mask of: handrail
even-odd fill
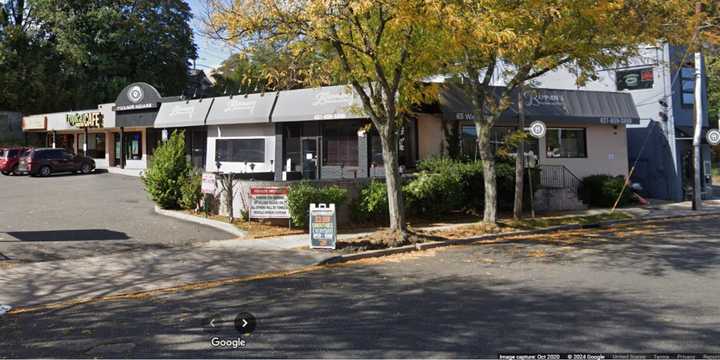
[[[540,175],[540,183],[541,187],[550,188],[569,188],[576,191],[582,181],[564,165],[550,165],[542,164],[538,166],[541,170]]]

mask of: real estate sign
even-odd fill
[[[214,173],[203,173],[202,178],[201,188],[201,192],[204,194],[214,194],[216,189],[216,177]]]
[[[288,187],[252,187],[250,190],[250,218],[289,218],[288,197]]]
[[[335,204],[311,204],[309,213],[310,227],[309,231],[310,239],[310,247],[314,249],[336,249],[336,233],[337,235]]]

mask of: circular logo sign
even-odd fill
[[[142,101],[144,97],[144,93],[141,87],[136,85],[129,89],[127,96],[128,98],[131,102],[136,104]]]
[[[706,137],[707,140],[709,144],[714,146],[720,144],[720,130],[716,129],[712,129],[707,132]]]
[[[546,130],[546,125],[541,121],[535,121],[530,124],[530,125],[529,129],[532,136],[536,138],[541,138],[545,136]]]

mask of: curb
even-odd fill
[[[356,260],[387,256],[396,254],[427,250],[435,248],[462,245],[466,245],[480,241],[487,240],[494,240],[514,236],[532,235],[548,233],[565,230],[570,230],[600,228],[621,224],[651,222],[655,221],[685,218],[692,218],[716,215],[720,215],[720,211],[714,211],[696,214],[676,215],[666,215],[650,216],[638,219],[617,220],[613,220],[587,224],[582,224],[561,225],[532,230],[524,230],[502,233],[485,235],[467,238],[439,241],[434,241],[392,248],[367,251],[353,254],[339,255],[325,259],[316,263],[316,265],[325,265],[342,263]]]
[[[245,231],[240,230],[233,225],[219,221],[199,217],[183,213],[177,211],[161,209],[157,204],[154,209],[157,214],[170,217],[181,220],[211,227],[231,234],[238,237],[244,237],[247,235]]]

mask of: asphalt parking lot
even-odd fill
[[[46,178],[0,176],[0,265],[5,261],[46,261],[75,258],[116,252],[182,246],[213,240],[230,239],[232,235],[204,226],[180,221],[156,214],[139,178],[105,173],[97,173],[89,175],[56,175]]]

